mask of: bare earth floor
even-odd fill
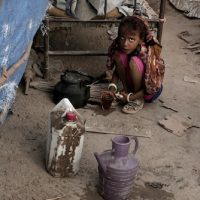
[[[178,110],[177,115],[190,117],[196,126],[200,126],[200,107],[199,103],[200,95],[200,57],[189,50],[185,49],[186,43],[177,37],[177,34],[186,30],[196,36],[200,31],[199,20],[194,20],[186,18],[171,6],[167,5],[166,16],[167,20],[164,27],[163,40],[163,54],[166,64],[166,74],[164,84],[164,90],[160,100],[152,104],[146,104],[142,111],[135,115],[126,115],[122,113],[119,108],[110,113],[103,113],[98,106],[88,107],[78,110],[87,120],[87,125],[94,127],[105,127],[109,130],[113,130],[117,133],[134,135],[152,133],[150,138],[139,137],[139,147],[136,156],[140,162],[140,166],[133,191],[129,200],[200,200],[200,136],[198,127],[194,127],[186,130],[181,138],[167,131],[158,125],[158,121],[162,119],[167,115],[174,114],[173,110],[162,107],[162,101],[168,107]],[[96,186],[98,178],[97,165],[92,152],[102,152],[103,150],[111,148],[111,139],[114,135],[105,135],[90,133],[86,133],[80,171],[74,178],[54,178],[46,172],[44,162],[46,135],[48,131],[49,113],[54,106],[51,95],[31,88],[28,96],[24,95],[21,88],[18,89],[13,112],[8,118],[5,124],[1,127],[0,138],[0,200],[44,200],[51,198],[59,197],[64,195],[63,200],[102,200],[96,191]],[[198,83],[192,83],[182,80],[186,76],[196,79]],[[158,183],[156,188],[155,184],[150,183]]]

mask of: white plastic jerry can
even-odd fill
[[[46,162],[46,166],[47,170],[52,176],[57,177],[65,177],[69,176],[74,175],[78,172],[79,168],[80,162],[83,146],[85,127],[85,120],[81,116],[75,109],[68,99],[64,98],[54,107],[50,114],[50,125],[47,140]]]

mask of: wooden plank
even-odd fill
[[[91,55],[96,56],[105,56],[109,53],[106,51],[48,51],[48,55],[55,56],[67,56],[65,55],[72,56],[77,56],[82,55],[83,57],[83,55],[87,56],[88,55],[93,56]]]

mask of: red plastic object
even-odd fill
[[[76,119],[76,114],[73,112],[68,112],[66,115],[67,121],[75,121]]]

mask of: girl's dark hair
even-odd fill
[[[123,27],[127,27],[127,31],[139,31],[140,37],[144,42],[148,33],[148,27],[144,20],[139,18],[140,17],[132,16],[128,16],[124,18],[123,18],[120,23],[118,30],[118,36],[120,36],[122,28]]]

